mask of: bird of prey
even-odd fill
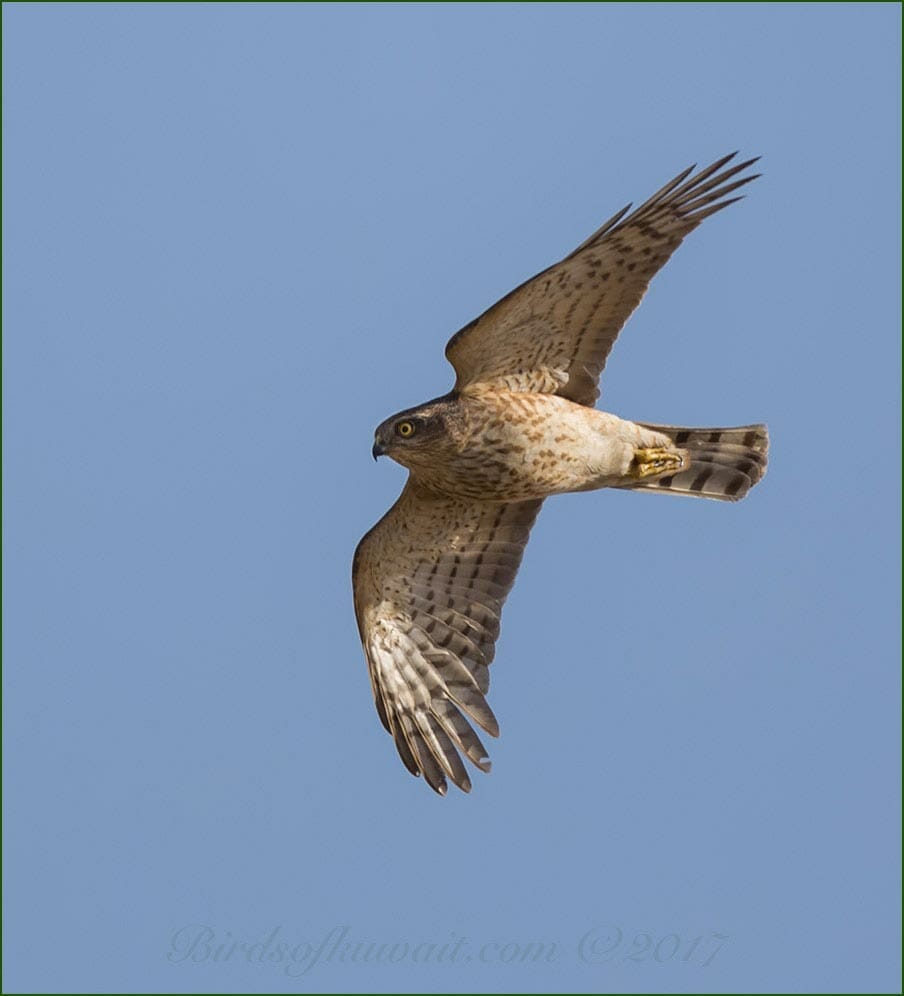
[[[388,455],[410,471],[400,498],[359,543],[352,563],[355,611],[377,711],[408,770],[444,796],[448,779],[465,792],[472,788],[462,755],[484,772],[491,767],[474,725],[498,737],[498,723],[485,698],[503,604],[513,584],[530,531],[544,499],[555,494],[614,487],[737,501],[763,477],[769,437],[763,424],[729,428],[693,428],[632,422],[596,409],[598,382],[613,343],[654,277],[684,238],[706,218],[741,198],[727,196],[760,175],[742,175],[756,160],[728,166],[735,153],[697,172],[686,169],[634,211],[620,210],[568,256],[518,287],[452,337],[445,349],[457,377],[449,394],[395,414],[376,428],[373,456]]]

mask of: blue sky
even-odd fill
[[[597,992],[899,991],[900,9],[896,4],[406,6],[4,4],[5,990],[17,992]],[[568,252],[620,206],[642,200],[681,169],[735,149],[764,159],[745,200],[705,223],[676,254],[617,343],[605,375],[601,405],[628,418],[699,425],[768,421],[773,439],[769,475],[739,506],[610,492],[560,497],[544,507],[507,608],[490,693],[503,733],[471,795],[438,798],[403,769],[377,719],[351,609],[350,558],[360,536],[397,497],[405,471],[370,458],[373,427],[392,412],[445,392],[453,378],[441,352],[448,337],[517,283]]]

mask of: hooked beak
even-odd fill
[[[375,462],[379,456],[384,455],[385,449],[379,441],[375,441],[372,450],[372,455]]]

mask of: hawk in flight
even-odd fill
[[[731,155],[700,171],[685,170],[634,211],[621,210],[564,259],[521,285],[452,337],[445,350],[457,377],[449,394],[392,416],[376,428],[373,456],[388,455],[410,471],[400,498],[358,544],[353,563],[354,605],[377,710],[407,769],[444,795],[448,779],[465,792],[472,786],[461,755],[483,771],[490,770],[487,754],[474,726],[497,737],[498,723],[485,698],[503,604],[513,584],[530,531],[544,499],[554,494],[612,487],[673,493],[729,501],[740,500],[764,475],[768,442],[767,427],[693,428],[630,422],[597,409],[598,381],[616,337],[655,276],[684,238],[706,218],[741,198],[728,196],[757,176],[742,174],[755,160],[729,166]]]

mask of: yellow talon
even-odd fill
[[[641,478],[670,472],[674,473],[683,469],[685,465],[685,455],[683,451],[671,450],[661,447],[653,448],[638,448],[635,452],[631,470],[633,475]]]

